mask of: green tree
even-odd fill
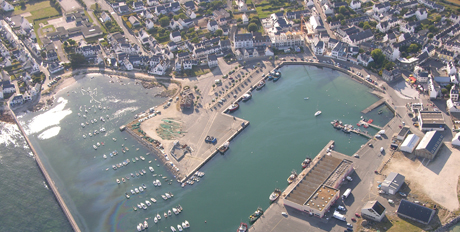
[[[72,39],[69,39],[67,40],[70,45],[73,46],[76,44],[76,41]]]
[[[369,25],[373,27],[376,27],[377,23],[376,21],[371,21],[367,23],[369,24]]]
[[[364,53],[364,49],[360,48],[359,51],[359,53]]]
[[[428,38],[430,38],[430,39],[434,37],[434,34],[432,33],[428,33]],[[460,8],[459,7],[459,9],[460,9]]]
[[[327,22],[330,23],[332,22],[332,17],[330,16],[327,17]]]
[[[257,24],[253,23],[250,23],[248,26],[248,31],[253,32],[257,31],[258,29],[258,28]]]
[[[364,24],[364,23],[362,20],[360,23],[359,21],[358,27],[363,28]]]
[[[446,88],[442,88],[441,91],[443,95],[447,95],[448,94],[448,90]]]
[[[374,49],[371,53],[371,55],[373,59],[375,64],[378,68],[382,66],[383,62],[385,59],[384,55],[381,49]]]
[[[385,64],[384,68],[389,71],[392,70],[395,65],[393,62],[389,62]]]
[[[68,46],[68,42],[66,41],[65,40],[63,44],[66,48]]]
[[[340,14],[346,14],[347,12],[347,10],[345,6],[340,6],[338,11],[339,11]]]
[[[407,50],[407,52],[412,53],[418,52],[419,47],[418,46],[417,44],[411,44]]]
[[[341,24],[342,26],[346,24],[346,21],[345,20],[341,20]]]
[[[339,13],[336,17],[338,20],[343,20],[345,18],[344,15]]]
[[[364,24],[363,29],[366,30],[371,28],[372,27],[368,24]]]
[[[168,26],[170,21],[169,17],[165,16],[164,16],[160,18],[159,21],[160,25],[163,27],[164,27]]]
[[[222,36],[223,32],[221,29],[217,29],[219,30],[216,30],[215,34],[218,36]]]
[[[428,28],[429,31],[433,33],[435,33],[438,29],[437,30],[436,26],[432,25],[431,24]]]

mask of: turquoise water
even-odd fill
[[[249,120],[251,125],[231,142],[231,147],[224,156],[217,155],[202,169],[206,174],[200,183],[182,188],[176,183],[169,185],[162,179],[162,187],[153,187],[152,180],[157,178],[148,171],[148,166],[155,167],[155,173],[173,178],[163,167],[157,165],[154,155],[145,155],[148,151],[142,147],[125,132],[119,132],[118,127],[132,120],[134,114],[159,104],[166,99],[155,97],[159,89],[146,90],[129,79],[121,83],[110,84],[107,77],[86,78],[58,94],[55,106],[51,110],[26,114],[20,118],[32,142],[39,153],[80,227],[84,231],[134,231],[137,224],[148,218],[150,231],[170,231],[169,227],[186,220],[192,225],[189,231],[235,231],[241,221],[247,222],[247,217],[259,206],[265,209],[269,204],[268,197],[274,188],[286,188],[286,179],[293,168],[301,172],[301,162],[306,156],[313,157],[331,140],[336,140],[336,150],[351,156],[368,139],[354,134],[345,134],[332,128],[330,122],[335,119],[355,125],[361,117],[361,111],[379,99],[369,93],[369,89],[339,72],[313,67],[291,66],[282,68],[283,77],[276,83],[268,82],[262,91],[255,91],[251,100],[241,104],[240,109],[233,115]],[[162,213],[179,204],[185,209],[182,213],[166,219],[162,216],[161,220],[156,226],[151,218],[158,213]],[[374,119],[374,124],[383,125],[391,119],[391,112],[382,106],[384,113],[378,116],[376,110],[363,117]],[[147,159],[130,164],[117,170],[111,169],[112,165],[142,155]],[[133,206],[152,197],[158,201],[146,210],[133,211]],[[115,179],[128,176],[144,168],[148,175],[133,178],[122,184],[116,184]],[[123,195],[143,183],[148,187],[144,193],[135,195],[128,200]],[[104,126],[107,132],[85,139],[81,136]],[[166,202],[159,196],[170,191],[176,196]],[[103,154],[107,154],[115,149],[120,153],[113,158],[102,159]],[[98,123],[86,125],[84,129],[79,124],[96,118]],[[97,142],[106,143],[95,151],[91,146]],[[124,155],[121,151],[122,144],[130,149]],[[86,120],[82,117],[85,104],[88,111]],[[109,115],[107,122],[100,122],[99,117]],[[316,110],[322,110],[321,116],[313,117]],[[375,129],[369,129],[369,133],[377,133]],[[99,104],[107,109],[98,109]]]
[[[454,226],[449,229],[450,232],[460,232],[460,224],[458,224]]]

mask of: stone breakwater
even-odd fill
[[[72,228],[75,232],[79,232],[81,231],[67,206],[64,201],[57,188],[54,182],[47,171],[40,158],[40,157],[33,146],[13,111],[11,111],[13,118],[25,139],[28,145],[33,153],[35,160],[40,170],[44,176],[48,186],[49,186],[57,200],[60,206],[67,218],[72,227]]]

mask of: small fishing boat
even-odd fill
[[[161,220],[161,215],[158,213],[157,212],[156,218],[159,220]]]
[[[238,227],[237,232],[246,232],[248,229],[248,225],[245,223],[241,222],[239,228]]]
[[[176,208],[172,208],[173,213],[177,215],[178,213],[179,215],[179,212]]]
[[[137,207],[134,206],[133,209],[135,211],[137,211]]]
[[[150,166],[149,165],[149,170],[152,172],[154,172],[154,168]]]
[[[84,129],[85,125],[84,122],[83,124],[82,122],[81,125]]]
[[[141,203],[140,204],[145,211],[147,208],[147,206],[145,204]]]
[[[228,109],[228,110],[230,113],[235,111],[239,108],[239,104],[237,103],[233,103]]]
[[[138,188],[140,192],[143,192],[144,191],[143,187],[139,186],[141,187]]]
[[[145,202],[147,206],[151,206],[151,202],[147,200]]]
[[[303,169],[307,167],[311,162],[311,159],[310,158],[306,158],[301,164]]]
[[[137,188],[136,188],[133,190],[137,193],[135,194],[139,193],[139,189]]]
[[[145,189],[147,189],[147,187],[143,182],[142,187]]]
[[[116,142],[117,141],[116,138],[112,138],[114,142],[115,141]]]
[[[169,199],[164,195],[161,195],[161,197],[165,200]]]
[[[119,179],[116,179],[116,181],[119,185],[121,183]]]
[[[305,97],[304,100],[309,100],[309,97]]]
[[[130,197],[128,193],[125,193],[125,196],[128,200]]]
[[[154,203],[156,203],[156,199],[152,197],[152,198],[149,199]]]
[[[228,141],[226,142],[218,149],[221,154],[224,154],[229,148],[229,143]]]
[[[259,207],[254,213],[249,216],[249,219],[251,223],[254,223],[263,213],[263,212],[262,208]]]
[[[168,199],[172,197],[171,196],[169,193],[165,193],[165,195]]]
[[[243,101],[249,101],[247,100],[251,99],[252,95],[251,92],[247,92],[247,93],[243,95],[242,100]]]
[[[126,182],[125,178],[122,178],[122,181],[123,183]]]
[[[179,231],[183,231],[182,226],[178,224],[177,227]]]
[[[132,190],[130,190],[133,195],[136,194],[134,190],[130,189]]]
[[[98,142],[95,144],[99,147],[101,144]]]
[[[108,157],[104,154],[103,157],[105,159]]]
[[[321,114],[323,112],[319,111],[316,111],[318,112],[315,112],[314,116],[317,116]]]
[[[156,183],[159,188],[161,185],[161,181],[158,179],[156,179]]]
[[[176,230],[172,225],[170,228],[172,232],[176,232]]]
[[[279,189],[276,189],[270,194],[269,199],[272,203],[273,202],[280,196],[281,192]]]
[[[144,161],[146,159],[142,156],[140,156],[140,159]]]
[[[97,150],[97,146],[95,145],[93,145],[93,147],[96,151]]]
[[[165,214],[163,214],[166,219],[168,216],[166,212],[163,213]]]
[[[143,226],[140,224],[138,224],[137,227],[137,231],[142,231],[143,230]]]
[[[265,85],[265,81],[263,80],[262,80],[257,84],[256,89],[258,90],[262,89]]]
[[[290,173],[292,174],[288,177],[287,181],[290,185],[292,183],[297,176],[297,174],[294,170]]]
[[[168,210],[168,216],[171,216],[172,214],[171,210]]]

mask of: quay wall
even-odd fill
[[[54,182],[47,171],[38,154],[29,139],[23,128],[19,122],[15,113],[11,110],[12,115],[21,132],[32,152],[34,156],[36,162],[40,170],[44,176],[47,183],[50,188],[64,213],[68,220],[72,228],[75,232],[79,232],[81,231],[67,206],[64,201],[57,188]]]
[[[371,83],[367,82],[364,78],[360,77],[354,73],[342,68],[332,65],[324,63],[310,62],[296,62],[284,61],[275,68],[275,69],[280,68],[285,65],[308,65],[320,67],[325,67],[333,69],[337,71],[339,71],[348,75],[365,85],[367,86],[383,93],[385,91],[378,86]]]
[[[181,183],[185,181],[191,176],[205,164],[211,159],[218,153],[219,153],[218,148],[219,148],[225,143],[228,141],[229,142],[234,138],[250,124],[249,121],[246,121],[244,125],[245,126],[240,127],[237,131],[230,136],[228,140],[224,141],[220,146],[217,146],[216,150],[212,152],[209,156],[198,165],[197,164],[196,168],[189,173],[183,178],[178,182],[182,182]]]
[[[436,232],[445,232],[449,231],[449,229],[455,225],[460,222],[460,216],[457,216],[457,217],[453,219],[444,225],[443,225],[435,230],[433,231]]]

